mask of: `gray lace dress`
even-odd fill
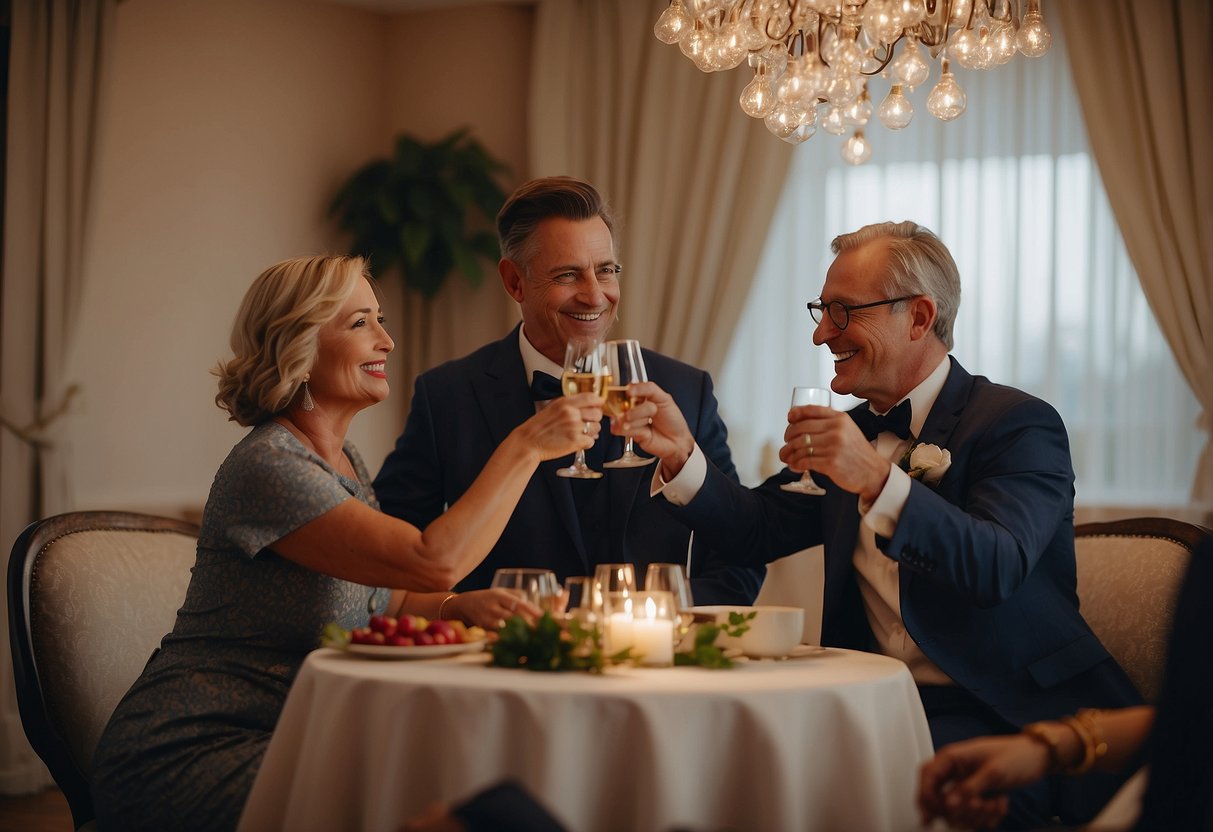
[[[350,443],[344,449],[358,475],[358,482],[341,475],[275,422],[258,426],[234,447],[216,475],[203,515],[196,559],[187,595],[173,628],[116,709],[101,738],[93,763],[93,795],[100,830],[228,830],[236,825],[291,684],[306,654],[317,646],[324,623],[336,621],[348,628],[366,623],[371,597],[378,612],[386,608],[390,593],[341,580],[302,567],[264,548],[352,496],[378,508],[363,461]]]

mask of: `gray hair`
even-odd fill
[[[867,225],[854,232],[840,235],[831,242],[831,250],[835,255],[878,239],[887,239],[888,268],[883,287],[887,296],[922,295],[930,297],[935,301],[938,313],[932,330],[950,351],[953,346],[953,328],[960,301],[961,289],[958,269],[948,249],[932,231],[910,220],[898,223],[886,222]]]

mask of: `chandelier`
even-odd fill
[[[1052,40],[1040,11],[1040,0],[1027,0],[1023,14],[1018,0],[673,0],[654,25],[654,35],[664,43],[675,44],[703,72],[733,69],[746,59],[755,73],[740,95],[740,107],[749,116],[762,119],[770,132],[793,145],[806,141],[820,128],[836,136],[850,134],[841,147],[842,159],[857,166],[871,157],[872,147],[864,132],[874,110],[868,82],[877,75],[888,80],[889,89],[874,112],[889,130],[899,130],[911,123],[915,111],[908,94],[927,82],[932,72],[928,58],[939,60],[940,72],[925,104],[930,115],[946,122],[963,114],[967,99],[951,68],[952,63],[968,69],[989,69],[1007,63],[1018,52],[1031,58],[1045,54]]]

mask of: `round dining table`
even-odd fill
[[[600,674],[579,672],[549,673],[490,667],[486,653],[420,661],[389,661],[323,648],[308,655],[289,695],[241,819],[241,832],[271,830],[392,832],[436,803],[454,804],[505,778],[521,784],[572,832],[761,830],[873,832],[920,829],[914,802],[918,768],[933,752],[926,719],[911,675],[901,661],[873,654],[803,645],[783,660],[739,660],[732,669],[613,667]]]

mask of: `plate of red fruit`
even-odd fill
[[[372,615],[366,626],[347,631],[330,624],[325,631],[325,644],[358,655],[384,659],[425,659],[477,651],[483,648],[486,633],[479,627],[468,627],[459,621],[445,620],[428,620],[420,616],[406,614],[398,618],[385,615]]]

